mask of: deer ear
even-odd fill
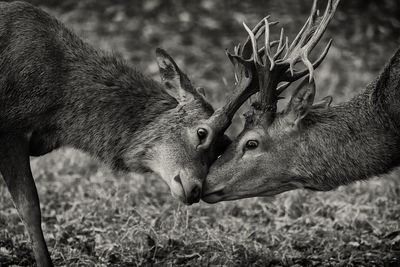
[[[318,102],[313,104],[312,108],[315,109],[320,109],[320,108],[324,109],[329,108],[333,100],[332,96],[327,96],[322,99],[322,100]]]
[[[301,121],[308,113],[311,109],[314,101],[315,93],[315,84],[313,79],[309,84],[308,78],[305,78],[299,86],[295,90],[287,107],[285,112],[287,120],[293,125],[297,126]]]
[[[187,102],[193,99],[193,93],[192,95],[193,88],[190,81],[186,75],[181,71],[175,62],[169,54],[163,49],[157,48],[156,51],[156,57],[162,82],[163,83],[168,94],[169,94],[180,102]]]

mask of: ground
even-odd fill
[[[184,206],[173,199],[161,179],[151,175],[116,175],[96,160],[76,150],[62,149],[40,158],[32,158],[31,163],[41,202],[45,237],[55,266],[126,266],[149,265],[172,266],[204,266],[211,265],[246,266],[400,266],[400,176],[398,172],[327,192],[293,191],[271,198],[257,198],[209,205],[205,203]],[[154,49],[159,46],[168,50],[196,84],[205,86],[208,97],[216,108],[222,104],[232,85],[232,70],[224,54],[224,49],[246,36],[240,22],[244,20],[251,25],[270,12],[291,33],[295,32],[311,5],[311,1],[255,1],[249,4],[238,1],[194,1],[189,4],[183,1],[135,1],[134,5],[127,1],[32,1],[57,17],[84,39],[98,48],[119,53],[129,62],[158,80]],[[334,103],[345,101],[361,91],[379,72],[399,44],[399,8],[395,1],[386,0],[375,6],[374,1],[355,1],[343,3],[322,42],[326,42],[328,36],[334,37],[334,44],[325,62],[317,72],[318,99],[330,94],[335,98]],[[35,265],[29,240],[2,180],[0,178],[0,266],[17,265],[26,266]],[[230,132],[234,135],[241,126],[241,119],[238,115]]]

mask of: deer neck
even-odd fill
[[[306,119],[303,131],[301,135],[297,151],[292,164],[294,172],[306,187],[316,190],[330,190],[338,186],[348,184],[354,181],[368,178],[389,172],[400,164],[400,137],[391,123],[391,119],[372,99],[372,91],[370,88],[350,101],[329,109],[311,112]]]
[[[59,114],[58,120],[61,128],[59,139],[62,140],[63,145],[68,145],[87,152],[108,163],[117,170],[127,170],[123,158],[124,151],[139,139],[135,138],[148,130],[148,125],[152,125],[160,117],[174,109],[177,105],[177,101],[165,92],[161,84],[145,76],[139,72],[129,67],[123,62],[112,57],[96,57],[95,62],[88,60],[84,68],[77,70],[84,73],[75,73],[76,77],[85,77],[85,79],[70,80],[69,85],[72,90],[65,90],[69,93],[66,97],[69,102]],[[143,143],[137,143],[137,147],[142,148],[137,150],[137,155],[140,159],[146,148],[157,137],[154,132],[150,132],[146,139],[140,139]]]
[[[371,92],[371,99],[378,109],[383,111],[390,120],[391,125],[393,129],[397,131],[400,136],[400,48],[390,60],[380,75],[377,77],[375,81],[371,83],[367,89],[367,91]]]
[[[387,173],[400,165],[400,48],[394,55],[378,77],[368,85],[365,91],[348,102],[326,110],[312,112],[306,121],[306,126],[299,143],[299,148],[293,164],[293,169],[299,179],[305,182],[306,186],[318,190],[329,190],[338,186],[347,184],[357,180],[370,178],[370,177]]]

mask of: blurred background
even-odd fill
[[[56,266],[119,266],[158,265],[295,266],[400,266],[400,177],[397,173],[324,193],[301,191],[289,192],[272,199],[258,198],[218,204],[211,206],[204,203],[186,207],[173,200],[168,189],[157,177],[137,175],[116,175],[88,156],[70,149],[63,149],[31,162],[42,205],[44,233]],[[55,16],[89,43],[98,48],[119,54],[132,65],[158,80],[158,70],[155,60],[155,47],[162,47],[170,53],[196,86],[204,87],[208,98],[216,108],[223,104],[233,85],[233,70],[223,51],[246,38],[242,23],[253,26],[268,13],[281,24],[273,29],[273,37],[278,38],[279,27],[284,27],[291,41],[304,22],[312,5],[312,0],[260,0],[252,1],[230,0],[200,0],[196,1],[164,0],[131,1],[123,0],[34,0],[30,2]],[[316,52],[332,37],[334,41],[327,57],[316,73],[318,99],[331,94],[336,104],[347,100],[365,88],[376,76],[400,45],[400,2],[396,0],[342,0],[336,13]],[[27,236],[1,179],[0,182],[0,266],[17,265],[30,265],[34,263]],[[238,115],[229,132],[236,134],[243,125]],[[326,1],[321,1],[322,10]]]
[[[154,57],[155,47],[162,47],[170,53],[195,84],[205,88],[210,101],[217,107],[223,104],[226,96],[232,88],[233,80],[233,70],[223,50],[233,48],[233,44],[243,41],[246,35],[242,22],[252,27],[269,13],[272,20],[278,20],[280,24],[272,29],[272,37],[279,39],[280,27],[284,27],[291,41],[303,25],[310,11],[312,0],[260,0],[252,1],[230,0],[203,0],[199,1],[169,0],[130,1],[124,0],[110,1],[87,0],[83,1],[68,0],[28,1],[42,7],[53,14],[76,32],[84,39],[95,46],[108,51],[113,51],[120,54],[134,66],[158,79],[158,69]],[[374,78],[398,47],[400,43],[400,3],[395,0],[372,1],[357,0],[353,1],[342,1],[320,44],[321,49],[331,37],[335,40],[326,60],[317,73],[318,98],[329,94],[335,96],[335,102],[340,102],[352,96],[364,88],[366,84]],[[237,117],[231,133],[236,133],[241,124]],[[320,1],[320,10],[325,9],[325,1]],[[322,50],[317,47],[315,54]]]

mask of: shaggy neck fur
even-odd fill
[[[70,145],[88,152],[111,164],[116,169],[128,169],[123,160],[124,150],[132,146],[138,147],[136,156],[140,158],[156,139],[160,137],[156,131],[150,130],[155,121],[166,115],[178,105],[177,101],[165,92],[161,84],[128,67],[123,62],[111,57],[95,57],[99,62],[89,62],[87,69],[78,69],[77,77],[84,75],[88,78],[84,81],[80,80],[72,81],[80,84],[75,86],[75,91],[69,91],[70,94],[68,98],[71,102],[62,114],[69,113],[68,120],[63,121],[62,127],[64,133],[68,133],[62,139]]]
[[[307,187],[317,190],[329,190],[341,185],[347,184],[357,180],[369,178],[373,176],[387,173],[400,165],[400,52],[398,51],[378,78],[367,87],[366,91],[348,102],[329,109],[311,112],[305,119],[303,133],[300,137],[298,152],[293,162],[294,170],[299,180]]]

